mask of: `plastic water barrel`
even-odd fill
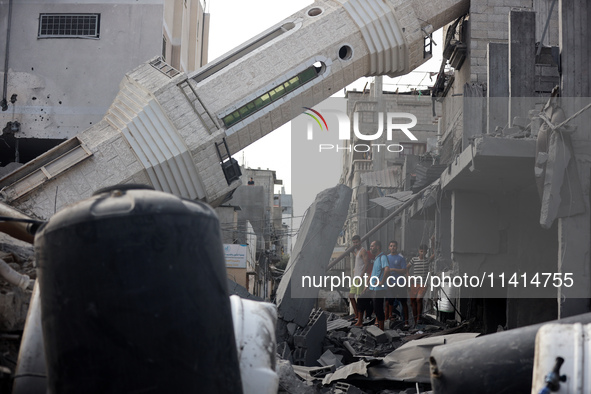
[[[445,281],[442,280],[442,284],[439,292],[438,311],[443,312],[449,313],[450,312],[454,312],[454,309],[450,301],[455,298],[455,289],[449,281]],[[449,277],[450,276],[449,272],[444,274],[446,275],[442,274],[442,279],[445,277]]]
[[[279,378],[276,372],[276,346],[275,329],[277,317],[277,309],[274,304],[243,299],[236,295],[230,296],[235,336],[243,388],[243,394],[276,394],[279,386]]]
[[[47,363],[48,393],[240,393],[242,389],[233,329],[219,222],[213,209],[203,203],[184,200],[167,193],[120,185],[100,192],[55,214],[36,235],[35,247],[41,296],[43,333]]]
[[[19,351],[18,360],[13,382],[12,394],[44,394],[47,392],[46,369],[43,339],[41,321],[41,306],[39,288],[39,282],[36,280],[33,290],[28,311]]]
[[[584,325],[580,323],[570,324],[561,324],[553,323],[542,326],[537,333],[535,343],[535,352],[531,394],[538,394],[542,392],[563,393],[591,393],[591,324]],[[557,362],[557,358],[564,360],[560,367],[558,376],[565,375],[565,381],[557,382],[560,386],[557,391],[546,389],[546,376],[552,372]]]

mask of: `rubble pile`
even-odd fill
[[[313,309],[305,327],[299,327],[292,323],[287,325],[288,337],[279,338],[277,370],[280,377],[280,393],[300,394],[309,393],[369,393],[374,394],[427,393],[431,390],[428,360],[432,347],[446,343],[473,338],[480,334],[467,332],[473,327],[469,323],[445,325],[425,315],[423,323],[415,328],[403,330],[403,321],[387,321],[384,332],[374,325],[374,320],[367,320],[362,327],[354,326],[354,316],[344,317],[318,309]]]
[[[0,232],[0,258],[18,273],[28,276],[32,280],[26,289],[22,289],[8,282],[0,275],[0,367],[8,368],[11,372],[15,370],[21,337],[26,318],[33,287],[33,280],[37,278],[34,263],[34,251],[32,245],[15,239]]]

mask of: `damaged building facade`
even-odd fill
[[[444,28],[443,63],[432,91],[434,128],[427,137],[428,151],[412,151],[402,165],[383,157],[355,157],[346,152],[343,180],[353,187],[361,185],[356,196],[362,195],[364,185],[384,171],[399,174],[399,188],[392,191],[412,190],[416,192],[432,184],[403,214],[394,229],[383,228],[376,239],[397,239],[410,257],[420,243],[430,243],[435,253],[434,274],[483,275],[504,272],[530,282],[510,285],[493,282],[497,289],[460,289],[453,301],[459,312],[456,317],[475,317],[484,323],[486,332],[495,332],[498,326],[512,328],[587,312],[591,285],[589,278],[590,262],[589,159],[589,56],[587,23],[590,7],[585,1],[521,0],[472,0],[469,13]],[[394,94],[382,92],[378,82],[372,92],[348,92],[349,108],[367,117],[355,102],[363,95],[384,106],[368,113],[374,120]],[[535,288],[535,274],[546,272],[575,278],[575,286],[549,288],[544,294]],[[371,206],[364,206],[359,197],[352,207],[358,222],[372,221]],[[397,193],[389,196],[392,210],[408,199],[408,195]],[[358,223],[350,226],[349,236],[372,229]],[[409,112],[420,114],[422,106],[418,105]],[[437,144],[428,144],[434,136]]]
[[[436,252],[435,273],[486,275],[498,268],[521,274],[533,266],[538,272],[573,273],[579,285],[572,292],[567,288],[555,289],[553,296],[534,299],[521,288],[503,288],[498,298],[484,292],[461,293],[454,301],[463,317],[475,317],[485,322],[487,333],[498,326],[511,327],[587,311],[589,256],[589,158],[586,103],[575,103],[574,108],[549,97],[555,82],[561,86],[563,97],[587,97],[590,83],[585,41],[589,34],[558,34],[562,59],[558,65],[550,37],[556,32],[556,24],[581,29],[591,10],[582,0],[574,3],[529,0],[495,1],[473,1],[469,13],[446,28],[444,53],[454,69],[446,72],[444,63],[427,105],[421,104],[422,96],[392,97],[399,109],[405,105],[404,99],[416,100],[426,112],[433,111],[440,116],[436,128],[428,116],[418,122],[416,143],[398,142],[409,157],[373,155],[349,160],[352,166],[358,159],[364,167],[345,176],[351,187],[341,184],[318,195],[307,216],[276,297],[281,356],[300,364],[338,364],[335,355],[327,353],[325,335],[337,325],[351,326],[351,322],[340,322],[313,308],[319,289],[299,294],[290,279],[299,275],[324,276],[335,243],[351,208],[359,219],[350,225],[349,236],[362,230],[359,220],[369,207],[369,200],[382,197],[405,200],[423,196],[401,218],[401,228],[380,234],[379,238],[399,237],[409,257],[417,243],[428,239]],[[156,62],[142,66],[129,74],[129,98],[146,82],[145,96],[156,95],[159,101],[144,102],[145,107],[170,110],[172,120],[162,128],[192,138],[191,153],[199,159],[193,165],[205,171],[210,163],[221,164],[213,150],[228,133],[231,148],[246,146],[295,114],[304,98],[320,101],[338,82],[359,75],[370,75],[384,70],[366,70],[366,53],[347,64],[355,51],[344,45],[336,56],[331,45],[327,44],[335,58],[326,68],[318,67],[326,75],[300,91],[303,95],[281,96],[280,106],[274,104],[252,118],[250,103],[288,89],[282,70],[279,88],[261,80],[255,93],[235,82],[246,68],[228,61],[221,73],[212,68],[209,75],[178,76],[156,70]],[[306,30],[315,33],[341,22],[356,10],[336,8],[335,2],[318,2],[325,8],[309,8],[297,16],[302,19],[282,25],[281,40],[267,44],[287,48],[279,57],[295,55],[289,46],[280,44],[282,39],[308,42],[298,35]],[[274,192],[258,194],[258,184],[229,188],[231,182],[217,166],[206,178],[218,193],[208,202],[225,203],[232,192],[238,201],[242,189],[264,203],[254,208],[265,220],[262,225],[281,219],[272,211],[267,217],[265,203],[275,204]],[[401,333],[386,334],[372,326],[348,332],[366,347],[347,349],[353,357],[382,357]],[[369,361],[361,360],[324,377],[324,384],[338,383],[343,391],[354,392],[340,382],[350,375],[367,375]],[[84,175],[107,169],[109,143],[91,145],[98,166]],[[105,122],[105,132],[118,136],[129,131],[123,118],[112,114]],[[223,79],[227,77],[222,93],[236,86],[237,101],[222,95],[223,105],[213,99],[213,83]],[[405,54],[416,56],[405,67],[416,67],[424,35],[417,22],[415,34],[419,38]],[[224,116],[229,133],[213,117],[203,126],[200,95],[211,109],[212,116]],[[372,359],[375,365],[411,364],[408,360],[390,353],[384,359]],[[428,16],[429,21],[454,19],[465,12],[461,1],[454,16]],[[228,206],[230,222],[238,224],[241,205]],[[265,56],[264,51],[255,50],[245,55],[244,64]],[[278,240],[262,238],[263,250],[271,250]],[[356,27],[353,34],[343,36],[355,42],[354,48],[361,52]],[[377,88],[375,98],[379,113],[390,111],[390,107],[379,108],[381,88]],[[433,346],[453,342],[442,337],[427,341]],[[216,303],[196,303],[191,300],[205,298],[189,296],[189,304],[217,307]],[[265,344],[271,345],[274,327],[266,330]],[[341,341],[346,334],[340,331],[327,338]],[[218,359],[233,353],[234,343],[228,343],[233,352],[216,352]],[[275,346],[266,346],[270,359],[275,360]],[[316,17],[325,13],[331,17],[324,25]],[[373,124],[376,109],[364,109]],[[239,378],[229,379],[226,374],[219,380],[238,384]],[[420,362],[426,374],[439,372]],[[422,345],[422,361],[429,357],[429,350]],[[28,207],[36,209],[41,201],[32,199]],[[412,35],[407,23],[398,31]],[[59,192],[70,180],[62,176]],[[42,206],[49,213],[58,203]],[[123,108],[127,98],[121,96],[118,109]],[[391,372],[383,371],[384,381],[392,378]],[[273,312],[265,315],[265,320],[274,322]],[[401,1],[393,1],[390,10],[401,6]],[[169,98],[183,89],[180,100]],[[200,313],[186,313],[196,322]],[[356,206],[349,203],[354,192],[357,199]],[[198,84],[203,88],[198,94],[192,88]],[[203,137],[208,146],[194,142]],[[432,9],[424,1],[420,10]],[[209,368],[199,368],[200,373],[208,374]],[[189,123],[196,122],[199,135]],[[586,56],[571,56],[574,50]],[[173,237],[191,245],[191,240]],[[86,142],[94,142],[89,131]],[[117,181],[130,180],[121,174]],[[512,355],[508,361],[523,360]],[[409,198],[414,188],[421,191]],[[374,352],[380,345],[384,354]],[[422,384],[430,380],[422,374]],[[59,288],[56,280],[48,284]],[[401,13],[400,20],[411,17]]]
[[[370,89],[362,91],[347,91],[347,114],[350,120],[357,116],[357,126],[362,134],[374,134],[377,127],[379,113],[413,114],[418,122],[412,128],[412,133],[418,140],[410,140],[398,130],[389,141],[385,132],[375,141],[373,149],[367,150],[367,142],[356,137],[347,143],[346,147],[352,147],[351,151],[344,149],[342,182],[354,190],[344,238],[348,239],[356,234],[365,234],[379,224],[388,213],[402,204],[415,192],[428,184],[427,180],[433,178],[430,173],[437,167],[437,146],[438,126],[433,117],[433,111],[441,113],[441,103],[433,101],[429,90],[402,93],[382,91],[383,79],[378,77]],[[400,242],[402,251],[415,252],[419,244],[428,243],[433,230],[433,220],[407,222],[407,212],[381,228],[372,239],[378,239],[386,246],[391,239]],[[400,124],[408,123],[410,119],[401,119]],[[350,130],[353,136],[353,123]],[[427,178],[427,171],[431,177]]]
[[[89,4],[58,0],[49,2],[32,2],[4,1],[0,3],[0,27],[3,37],[0,41],[0,73],[3,77],[0,125],[4,142],[0,148],[0,167],[12,163],[25,163],[100,121],[115,98],[123,75],[139,64],[159,55],[174,68],[186,72],[191,72],[207,63],[207,49],[209,17],[198,0],[180,2],[173,0],[143,2],[129,1],[96,1]]]

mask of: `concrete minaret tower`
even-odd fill
[[[406,74],[427,60],[431,55],[425,53],[425,36],[466,13],[469,7],[469,0],[320,0],[190,75],[177,72],[158,59],[140,66],[125,76],[120,92],[103,120],[72,139],[34,160],[0,181],[5,201],[31,214],[47,218],[61,207],[87,197],[98,188],[120,183],[142,183],[187,198],[203,200],[215,206],[228,198],[239,184],[237,164],[230,156],[302,113],[305,107],[312,107],[362,76],[381,75],[396,76]]]

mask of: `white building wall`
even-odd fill
[[[73,137],[101,119],[117,94],[120,83],[127,71],[161,53],[163,14],[163,0],[127,0],[94,2],[90,4],[72,1],[42,1],[24,0],[13,2],[10,38],[7,97],[17,93],[17,102],[4,112],[0,112],[0,126],[4,127],[7,122],[17,120],[22,126],[18,138],[47,138],[64,139]],[[100,13],[100,35],[98,39],[55,38],[37,39],[40,13]],[[3,38],[0,42],[1,76],[4,72],[5,36],[7,27],[8,1],[2,1],[0,5],[0,31]]]
[[[204,12],[203,6],[201,0],[187,0],[183,1],[175,0],[165,0],[165,7],[164,30],[163,35],[166,42],[166,48],[164,48],[164,56],[166,61],[178,70],[189,73],[196,70],[208,62],[208,48],[209,14]]]

